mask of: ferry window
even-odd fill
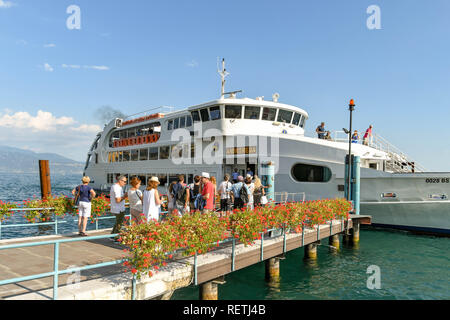
[[[262,120],[273,121],[275,121],[276,111],[278,111],[274,108],[270,108],[264,107],[266,108],[263,108]]]
[[[134,129],[129,129],[128,132],[128,138],[136,136],[135,135],[135,129],[133,128]]]
[[[225,108],[225,118],[234,119],[241,119],[242,117],[242,106],[228,105],[226,105]]]
[[[245,106],[245,110],[244,117],[246,119],[252,119],[259,120],[261,107],[253,106]]]
[[[221,119],[220,108],[219,106],[214,106],[216,107],[211,107],[210,110],[211,120],[216,120]]]
[[[173,129],[173,120],[169,120],[168,122],[168,126],[167,130],[169,130],[169,131]]]
[[[200,119],[199,112],[197,111],[192,111],[191,114],[192,114],[192,118],[194,123],[196,122],[200,122],[201,121]]]
[[[189,114],[186,118],[186,127],[190,127],[192,124],[192,119],[190,115]]]
[[[140,161],[144,161],[148,160],[148,149],[140,149],[139,154],[139,159]]]
[[[302,115],[302,117],[300,123],[300,127],[303,128],[304,128],[306,118]]]
[[[122,156],[122,160],[123,162],[127,161],[130,161],[130,151],[128,150],[124,151],[123,152]],[[119,158],[120,160],[120,157]]]
[[[297,164],[292,167],[291,173],[294,179],[299,182],[326,182],[330,181],[332,174],[331,170],[327,167],[305,164]]]
[[[125,130],[121,130],[123,131],[118,132],[120,140],[121,139],[129,137],[127,135],[127,131]]]
[[[137,149],[135,150],[131,150],[131,161],[138,161],[139,159],[139,153]]]
[[[191,159],[194,159],[195,157],[195,144],[193,143],[191,143]]]
[[[169,159],[170,147],[168,146],[163,146],[165,147],[160,147],[160,159]]]
[[[166,184],[167,184],[167,175],[165,174],[159,174],[157,175],[159,182],[160,180],[160,186],[162,186]]]
[[[158,160],[158,148],[156,147],[152,148],[149,148],[149,156],[148,160]]]
[[[179,118],[175,118],[177,119],[174,119],[174,129],[178,129],[179,127]]]
[[[291,122],[292,117],[293,113],[292,111],[282,110],[280,108],[277,121],[280,122],[284,122],[288,124],[292,123]]]
[[[201,117],[203,122],[209,121],[209,116],[208,109],[201,109],[200,111]]]
[[[182,128],[185,128],[186,124],[186,119],[185,117],[181,117],[180,120],[180,126],[178,127]]]
[[[300,120],[301,116],[301,114],[297,113],[295,113],[292,123],[294,125],[299,125]]]
[[[194,176],[193,174],[189,174],[187,175],[187,179],[186,183],[189,184],[193,183],[194,182],[193,178]]]

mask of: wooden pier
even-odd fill
[[[279,259],[284,253],[305,246],[305,256],[315,257],[311,253],[321,240],[329,238],[330,245],[339,246],[339,235],[345,233],[348,228],[351,232],[350,239],[359,240],[359,224],[371,224],[370,216],[350,215],[349,223],[339,220],[311,229],[307,229],[302,233],[288,233],[284,236],[269,237],[265,236],[262,241],[258,240],[251,246],[236,244],[234,251],[231,242],[222,245],[211,252],[193,257],[176,256],[164,267],[151,277],[144,276],[136,282],[133,294],[133,278],[131,273],[125,273],[122,264],[58,276],[58,299],[65,300],[112,300],[129,300],[133,297],[138,300],[149,299],[170,299],[174,290],[194,284],[199,285],[200,299],[218,299],[218,286],[223,283],[225,275],[266,260],[266,278],[275,277],[281,273]],[[52,271],[53,263],[53,249],[51,244],[34,247],[0,250],[0,280],[33,275]],[[122,245],[114,243],[108,239],[100,239],[61,244],[59,258],[59,270],[121,259],[125,256]],[[38,279],[0,286],[0,299],[25,300],[45,300],[52,299],[53,277]],[[70,235],[51,236],[5,240],[0,241],[0,246],[22,243],[77,237],[74,233]],[[110,229],[97,232],[89,232],[91,236],[111,233]]]

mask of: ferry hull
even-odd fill
[[[372,223],[374,226],[394,228],[419,232],[450,235],[450,201],[419,201],[403,202],[382,203],[361,203],[361,213],[372,216]]]

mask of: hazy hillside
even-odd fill
[[[50,170],[51,173],[59,173],[63,174],[74,173],[82,173],[84,164],[54,153],[36,153],[32,151],[16,148],[4,146],[0,146],[0,172],[17,173],[32,173],[39,172],[39,160],[49,160]]]

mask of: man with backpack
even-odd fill
[[[177,210],[180,215],[184,215],[185,213],[189,213],[190,209],[189,206],[190,194],[189,196],[190,191],[186,184],[184,182],[184,175],[180,174],[179,176],[178,174],[178,180],[177,184],[174,185],[172,189],[172,193],[174,201],[174,205],[173,208]]]
[[[200,183],[201,177],[197,175],[194,178],[194,182],[189,185],[190,203],[190,208],[192,212],[199,210],[200,210],[201,199],[201,195],[200,193],[201,185]]]
[[[231,191],[233,195],[234,201],[234,209],[241,209],[245,206],[244,205],[248,203],[249,199],[249,192],[248,188],[244,183],[244,178],[241,176],[238,177],[238,182],[233,185]]]

